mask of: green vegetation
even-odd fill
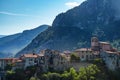
[[[27,80],[26,77],[27,79],[26,73],[25,75],[24,70],[20,69],[18,69],[14,71],[10,70],[12,71],[7,71],[6,76],[6,80]]]
[[[70,68],[70,70],[68,71],[64,71],[64,72],[60,74],[61,73],[56,73],[52,72],[54,73],[49,72],[45,74],[40,75],[40,79],[43,80],[97,80],[98,78],[98,76],[100,72],[99,68],[95,65],[89,65],[91,66],[80,68],[79,72],[78,70],[77,72],[74,68]]]
[[[15,71],[11,70],[8,70],[6,74],[6,80],[29,80],[31,77],[32,75],[33,77],[36,71],[36,67],[34,66],[30,66],[32,67],[27,67],[26,70],[20,69],[16,69]]]
[[[30,80],[40,80],[40,79],[33,77],[31,77]]]
[[[14,71],[10,70],[7,71],[6,80],[119,80],[120,78],[120,69],[119,69],[116,71],[109,71],[105,66],[104,61],[103,63],[102,59],[98,58],[96,59],[95,59],[92,61],[89,62],[92,63],[90,66],[84,67],[80,67],[80,69],[79,70],[75,70],[75,68],[71,68],[63,72],[53,71],[54,72],[49,72],[45,73],[37,71],[37,67],[33,66],[29,67],[25,70],[22,69],[18,69]],[[76,60],[76,58],[74,54],[70,55],[74,57],[72,58]]]
[[[97,67],[101,70],[101,74],[98,76],[102,78],[99,80],[120,80],[120,69],[115,70],[115,71],[108,70],[108,69],[105,65],[104,61],[102,59],[98,58],[96,59],[95,59],[92,61],[90,62],[92,63],[96,65],[97,65]]]

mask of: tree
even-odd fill
[[[40,79],[33,77],[31,77],[30,80],[40,80]]]
[[[49,80],[60,80],[61,76],[59,73],[48,73]]]
[[[15,72],[11,70],[8,70],[6,73],[6,80],[15,80],[15,75],[14,77]]]
[[[78,76],[76,70],[74,68],[70,68],[70,73],[69,71],[70,79],[73,80],[78,80]]]
[[[68,71],[64,71],[64,73],[59,74],[61,73],[52,73],[50,72],[46,74],[43,74],[41,78],[43,80],[94,80],[98,79],[99,76],[98,75],[100,71],[98,67],[95,65],[89,65],[91,66],[80,68],[81,69],[77,72],[74,68],[70,68],[70,70]]]
[[[69,72],[65,71],[63,72],[65,73],[61,74],[61,80],[67,80],[69,77]]]
[[[98,76],[97,75],[100,71],[96,65],[90,65],[90,66],[82,68],[80,68],[79,73],[79,79],[82,80],[96,80],[94,79]]]
[[[49,78],[47,74],[43,74],[41,77],[42,80],[49,80]]]
[[[41,78],[43,80],[60,80],[61,76],[59,73],[54,73],[48,72],[47,74],[43,74]]]
[[[74,68],[70,68],[70,71],[69,72],[65,71],[62,75],[61,73],[61,80],[79,80],[78,75],[75,69]]]

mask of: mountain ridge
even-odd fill
[[[0,35],[0,38],[7,36],[5,35]]]
[[[69,10],[67,12],[57,15],[53,22],[52,27],[38,35],[35,39],[33,39],[31,43],[26,47],[18,53],[15,55],[18,56],[22,54],[33,52],[39,53],[40,50],[48,48],[49,49],[56,49],[61,51],[68,50],[72,50],[83,47],[87,47],[86,48],[90,46],[90,39],[92,36],[96,36],[97,37],[102,41],[108,41],[108,40],[112,43],[116,40],[118,40],[119,41],[120,33],[118,30],[120,30],[119,25],[120,27],[120,19],[116,19],[116,12],[117,12],[114,8],[113,4],[111,1],[113,0],[88,0],[84,2],[79,6]],[[119,42],[118,43],[115,44],[119,44]]]
[[[47,25],[42,25],[38,27],[30,30],[25,30],[21,33],[19,33],[11,35],[1,38],[0,39],[0,53],[3,54],[8,54],[8,53],[13,55],[14,54],[16,53],[23,48],[28,45],[31,41],[33,39],[40,33],[46,30],[49,26]]]

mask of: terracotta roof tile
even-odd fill
[[[36,54],[24,54],[23,56],[27,58],[37,58],[39,56]]]
[[[15,62],[22,62],[22,60],[18,60]]]

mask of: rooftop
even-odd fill
[[[36,54],[30,53],[32,54],[24,54],[23,57],[30,58],[37,58],[39,56]]]
[[[83,48],[75,50],[76,52],[79,51],[93,51],[89,48]]]
[[[45,55],[41,53],[42,54],[39,54],[37,55],[41,57]]]
[[[106,53],[113,54],[117,54],[118,52],[109,51],[105,51]]]
[[[104,44],[109,45],[111,43],[105,42],[100,42],[100,44]]]
[[[70,54],[72,52],[68,50],[67,50],[62,53],[66,53]]]
[[[22,62],[22,60],[18,59],[20,60],[15,61],[18,62]]]
[[[0,58],[0,60],[17,60],[19,58]]]

